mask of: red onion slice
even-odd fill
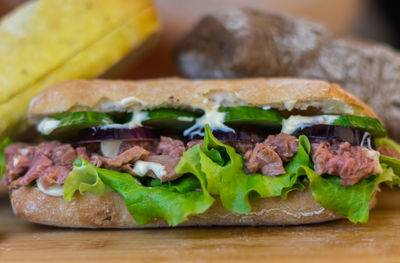
[[[260,142],[264,141],[267,137],[268,135],[272,134],[271,131],[261,128],[237,128],[236,130],[235,128],[235,133],[233,132],[225,132],[220,130],[216,130],[212,131],[213,134],[218,140],[226,142]],[[203,139],[203,136],[195,134],[195,135],[190,136],[184,138],[187,140],[192,140]]]
[[[124,128],[114,128],[94,127],[87,129],[82,130],[78,132],[77,136],[71,139],[73,141],[78,144],[85,143],[99,142],[103,141],[112,140],[117,140],[128,141],[126,140],[135,141],[151,141],[156,138],[152,130],[153,129],[149,127],[143,126],[132,129]]]
[[[298,129],[293,132],[292,135],[298,137],[301,135],[305,135],[311,139],[326,139],[336,141],[343,141],[348,142],[353,145],[357,145],[365,147],[372,149],[376,149],[376,146],[370,134],[367,132],[347,127],[332,125],[318,124],[320,125],[316,125],[306,126]]]

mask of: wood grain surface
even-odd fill
[[[372,213],[369,223],[365,225],[355,225],[345,220],[341,220],[329,223],[294,227],[240,227],[153,229],[147,230],[92,230],[64,229],[42,226],[25,222],[13,216],[8,200],[4,198],[0,200],[0,262],[189,262],[295,262],[400,262],[400,190],[385,189],[379,196],[379,205]]]

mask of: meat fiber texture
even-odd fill
[[[335,37],[327,28],[320,24],[286,15],[270,13],[260,13],[256,11],[247,9],[229,9],[205,16],[179,43],[176,50],[176,58],[178,66],[183,75],[190,78],[229,78],[285,76],[321,79],[340,84],[345,89],[356,95],[370,105],[382,119],[391,136],[398,141],[400,140],[400,78],[400,53],[385,45]]]

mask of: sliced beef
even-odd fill
[[[97,154],[93,154],[91,158],[90,157],[90,162],[99,167],[103,167],[113,169],[117,169],[121,167],[123,165],[128,163],[132,163],[140,159],[143,159],[147,157],[150,153],[146,150],[143,148],[139,146],[135,146],[125,151],[116,157],[114,158],[107,158]]]
[[[347,142],[343,142],[323,140],[320,140],[312,142],[312,158],[314,162],[314,169],[318,175],[327,174],[341,177],[340,178],[340,183],[345,186],[349,185],[353,185],[360,181],[361,179],[366,178],[383,171],[379,163],[379,153],[374,151],[369,150],[360,146],[352,146]]]
[[[89,160],[90,163],[97,167],[101,167],[103,165],[103,161],[105,158],[98,154],[92,154]]]
[[[52,141],[48,142],[43,142],[38,145],[34,147],[35,152],[39,152],[49,157],[51,157],[50,155],[52,152],[56,147],[61,145],[61,143],[57,141]]]
[[[45,187],[49,187],[54,184],[62,184],[72,169],[73,162],[78,157],[89,158],[85,147],[79,147],[75,150],[70,144],[62,144],[56,141],[44,142],[36,146],[30,146],[26,144],[14,144],[6,148],[5,152],[7,156],[7,164],[5,176],[11,188],[16,188],[27,185],[40,177],[45,177],[42,179]]]
[[[4,154],[5,162],[8,163],[14,156],[15,155],[22,149],[24,149],[28,147],[30,145],[23,143],[15,143],[8,146],[4,149]]]
[[[31,165],[29,169],[25,174],[25,175],[13,181],[12,181],[10,185],[12,189],[15,189],[21,186],[25,186],[29,184],[33,181],[37,179],[45,169],[52,165],[52,161],[46,157],[47,156],[40,152],[35,152],[35,154],[31,163]]]
[[[126,151],[135,146],[137,146],[141,147],[150,152],[154,152],[154,143],[151,141],[123,141],[120,147],[120,151],[119,152],[120,154]]]
[[[222,142],[229,145],[235,148],[236,151],[241,154],[244,154],[250,150],[251,150],[255,147],[255,143],[251,142],[243,142],[237,141],[239,142]]]
[[[398,159],[400,159],[400,153],[395,149],[391,147],[387,146],[380,146],[376,149],[383,155],[384,155]]]
[[[143,161],[159,163],[164,166],[166,173],[161,179],[161,182],[164,182],[176,179],[182,176],[181,174],[176,174],[174,169],[180,161],[180,157],[174,157],[167,155],[150,155]],[[129,173],[134,176],[138,176],[134,171],[134,166],[136,166],[132,163],[129,163],[122,166],[121,170],[125,172]],[[158,178],[154,173],[153,171],[149,170],[146,174],[146,176],[149,176],[154,178]]]
[[[181,157],[183,153],[186,149],[184,145],[183,141],[174,139],[167,137],[161,136],[160,141],[160,142],[157,147],[156,152],[157,154],[166,155],[173,157]]]
[[[150,153],[140,146],[132,146],[114,158],[107,158],[95,153],[90,153],[90,147],[80,147],[74,148],[69,144],[62,144],[56,141],[42,143],[36,146],[30,146],[23,144],[14,144],[8,147],[5,151],[7,163],[5,178],[12,189],[27,185],[40,177],[43,186],[47,188],[55,184],[63,184],[73,167],[73,163],[77,157],[81,157],[89,161],[99,167],[103,167],[118,170],[125,164],[129,163],[133,163],[138,160],[148,157]]]
[[[270,148],[276,152],[282,160],[283,162],[287,162],[297,153],[298,149],[298,139],[295,137],[282,132],[276,135],[269,135],[265,141],[262,143],[269,148]]]
[[[77,157],[77,155],[76,151],[71,145],[67,144],[63,144],[63,145],[56,146],[56,147],[52,149],[50,156],[51,159],[54,163],[56,165],[69,166],[72,170],[72,164]]]
[[[164,166],[166,173],[166,175],[161,178],[162,183],[163,182],[173,180],[178,178],[182,176],[175,173],[175,168],[179,162],[180,161],[180,157],[175,157],[167,155],[150,155],[149,157],[144,160],[146,161],[158,163],[159,163]],[[155,174],[151,171],[147,174],[154,178],[156,178]]]
[[[76,149],[76,153],[77,157],[84,158],[82,159],[89,160],[89,156],[85,147],[77,147]]]
[[[256,143],[254,148],[254,143],[249,142],[249,143],[240,142],[236,143],[229,143],[240,153],[244,153],[245,165],[247,172],[252,173],[260,172],[264,175],[279,175],[285,173],[283,162],[287,162],[298,152],[298,139],[285,133],[280,133],[276,135],[270,135],[261,143]]]
[[[70,172],[70,169],[66,168],[65,166],[55,165],[56,166],[51,166],[44,170],[40,177],[40,181],[43,187],[46,189],[56,184],[63,184],[68,176]]]
[[[33,155],[29,154],[28,155],[18,154],[20,155],[15,155],[12,161],[12,166],[18,169],[28,169],[31,164],[31,159]]]
[[[11,163],[8,164],[10,165],[7,165],[4,178],[6,178],[7,181],[10,182],[25,174],[30,165],[30,161],[29,158],[27,163],[26,161],[24,166],[15,166]],[[19,157],[15,157],[17,161]]]
[[[17,145],[13,148],[14,144],[5,149],[5,159],[8,164],[6,168],[5,177],[8,182],[10,182],[25,174],[28,169],[31,165],[34,154],[34,150],[30,147],[25,147],[21,145]]]
[[[244,156],[245,163],[245,167],[248,173],[252,174],[261,171],[263,175],[270,175],[274,176],[286,173],[285,172],[282,161],[279,156],[275,151],[261,143],[257,143],[254,149],[247,152]]]

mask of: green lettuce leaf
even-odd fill
[[[386,183],[389,187],[393,188],[395,186],[400,186],[400,175],[398,172],[400,168],[400,161],[396,159],[388,157],[388,158],[392,159],[397,162],[396,165],[391,165],[393,164],[392,160],[388,163],[382,162],[381,160],[381,165],[383,169],[383,172],[379,175],[378,179],[377,184],[382,183]]]
[[[348,218],[351,222],[355,223],[359,222],[364,223],[368,222],[369,212],[369,203],[374,189],[377,183],[377,176],[372,176],[366,179],[364,179],[352,186],[344,186],[340,184],[340,177],[334,176],[318,176],[313,169],[304,166],[300,168],[299,174],[305,174],[310,182],[310,188],[315,200],[319,203],[326,209],[335,211],[340,216]]]
[[[73,196],[76,191],[80,191],[80,194],[87,192],[97,195],[103,195],[106,191],[106,187],[103,182],[100,178],[97,171],[95,166],[91,165],[84,165],[84,162],[77,159],[74,163],[74,167],[67,178],[64,184],[63,193],[65,201],[71,201]]]
[[[383,172],[380,176],[380,181],[377,183],[384,182],[391,187],[396,186],[400,186],[400,160],[389,156],[383,155],[381,153],[380,157],[380,161],[381,165],[383,168]],[[400,145],[398,144],[394,141],[387,138],[379,138],[374,140],[377,146],[387,146],[392,148],[396,150],[400,153]]]
[[[288,187],[283,189],[281,195],[280,195],[282,199],[286,200],[289,192],[297,190],[298,191],[304,191],[306,188],[304,184],[299,179],[301,177],[297,177],[298,179],[298,183],[297,181],[292,187]]]
[[[381,165],[385,164],[386,166],[391,167],[396,174],[400,175],[400,160],[395,158],[394,158],[384,155],[381,154],[379,157],[379,158]]]
[[[375,142],[376,146],[387,146],[393,148],[399,152],[400,154],[400,145],[398,144],[394,141],[390,139],[386,138],[375,138]]]
[[[390,182],[394,180],[396,176],[396,175],[391,167],[390,167],[385,164],[381,164],[383,171],[382,173],[378,175],[378,178],[376,183],[379,184],[385,182]]]
[[[175,180],[163,183],[158,179],[152,179],[150,182],[150,186],[153,187],[160,187],[174,191],[180,193],[185,193],[196,190],[197,189],[201,189],[201,185],[198,179],[194,176],[190,174],[187,174]]]
[[[71,200],[73,193],[80,188],[82,184],[86,184],[102,182],[105,185],[113,189],[122,195],[125,200],[128,210],[135,220],[140,225],[144,225],[157,218],[164,218],[170,225],[174,226],[186,220],[189,215],[202,213],[208,209],[212,204],[214,200],[209,194],[204,187],[204,178],[196,177],[204,191],[192,191],[181,193],[179,191],[188,191],[187,185],[193,188],[193,179],[187,176],[189,183],[183,182],[183,179],[172,187],[161,186],[147,187],[141,184],[139,180],[133,177],[129,174],[100,168],[94,166],[82,158],[78,158],[74,163],[74,168],[71,174],[77,179],[66,180],[64,187],[70,190],[64,190],[64,197],[66,201]],[[75,175],[77,174],[91,174],[88,180],[86,175]],[[83,181],[79,185],[79,178]],[[95,195],[100,192],[94,191]],[[89,187],[84,190],[93,189]]]
[[[0,179],[2,178],[5,172],[6,166],[5,160],[4,157],[4,151],[6,147],[12,143],[12,141],[11,139],[7,137],[0,143]]]
[[[244,172],[243,165],[243,159],[241,155],[236,153],[235,149],[220,142],[214,137],[209,127],[206,125],[205,130],[203,151],[198,145],[188,150],[189,154],[183,156],[175,171],[180,174],[184,172],[194,174],[200,177],[205,177],[207,184],[207,190],[212,194],[219,195],[223,205],[227,210],[238,213],[246,213],[252,210],[249,202],[249,198],[261,198],[281,196],[285,199],[288,192],[295,189],[304,190],[304,186],[297,181],[299,177],[297,171],[300,166],[310,166],[310,160],[309,156],[310,148],[310,144],[305,136],[301,136],[299,140],[299,151],[289,164],[286,165],[286,174],[275,177],[265,176],[258,174],[249,176]],[[183,170],[182,167],[191,168]]]

